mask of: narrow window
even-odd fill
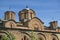
[[[25,39],[23,40],[29,40],[28,37],[24,36],[25,37],[21,40]]]
[[[26,36],[24,36],[24,40],[26,40]]]
[[[10,24],[11,28],[15,25],[11,22]]]
[[[37,28],[39,28],[37,24],[36,23],[34,29],[37,30],[39,29]]]
[[[32,18],[32,12],[31,14],[31,20]]]
[[[26,12],[24,15],[24,16],[26,20]]]
[[[36,27],[33,28],[36,30],[38,30],[38,28]]]

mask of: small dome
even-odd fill
[[[6,11],[5,14],[5,20],[10,20],[11,19],[15,20],[15,12],[11,11]]]
[[[4,13],[10,13],[10,12],[15,14],[15,12],[11,11],[7,11]]]

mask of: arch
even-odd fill
[[[21,32],[23,36],[21,39],[22,40],[30,40],[30,35],[29,34],[25,32]]]
[[[50,35],[52,36],[52,40],[59,40],[58,36],[54,34]]]
[[[1,35],[1,38],[6,37],[10,39],[10,40],[14,40],[14,36],[12,36],[12,34],[7,31],[0,31]]]
[[[33,18],[31,18],[33,19],[29,21],[29,22],[33,20],[35,20],[42,23],[43,24],[45,23],[43,22],[39,19],[40,18],[35,17]]]
[[[44,26],[43,22],[36,17],[33,18],[33,19],[29,21],[28,26],[33,29],[36,30],[33,28],[37,27],[38,30],[44,30]],[[35,26],[35,25],[36,25],[37,26]]]
[[[16,23],[12,20],[13,21],[8,21],[5,23],[5,27],[10,27],[8,28],[16,27]]]
[[[23,33],[29,36],[30,38],[30,35],[29,34],[25,32],[20,32]]]
[[[36,34],[38,35],[39,40],[46,40],[46,38],[44,34],[40,33]]]

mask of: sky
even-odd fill
[[[18,17],[19,19],[18,14],[18,12],[25,8],[26,8],[26,4],[31,10],[32,8],[35,12],[36,13],[36,17],[37,17],[43,21],[44,23],[44,25],[49,26],[49,22],[54,21],[58,21],[58,26],[60,26],[60,0],[0,0],[0,19],[4,19],[4,12],[9,11],[10,11],[10,10],[15,12],[16,14],[16,21],[19,21]]]

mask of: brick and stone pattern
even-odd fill
[[[37,19],[35,11],[31,9],[27,10],[28,9],[24,9],[20,11],[19,12],[18,14],[19,18],[19,22],[15,21],[15,12],[11,11],[7,11],[5,12],[5,16],[4,20],[0,20],[0,37],[3,35],[8,35],[6,33],[7,31],[14,35],[16,40],[31,40],[31,33],[33,30],[34,36],[34,37],[38,38],[40,40],[60,40],[60,28],[58,27],[58,23],[59,22],[55,21],[50,22],[50,26],[46,27],[44,24],[44,22],[42,22],[38,17]]]

